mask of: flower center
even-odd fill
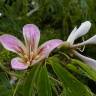
[[[35,60],[39,59],[40,56],[36,54],[38,53],[34,52],[30,52],[30,54],[27,54],[23,55],[23,60],[25,63],[26,64],[27,62],[28,65],[32,64],[33,60],[35,59]]]

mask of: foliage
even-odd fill
[[[69,58],[66,58],[67,54],[63,55],[56,51],[57,52],[54,51],[47,60],[45,60],[43,64],[38,64],[27,70],[23,71],[15,71],[10,68],[10,64],[11,58],[13,58],[15,55],[0,47],[1,52],[0,53],[0,96],[95,96],[96,93],[95,88],[91,87],[96,85],[96,72],[93,70],[88,66],[80,61],[76,59]],[[96,27],[96,13],[95,11],[96,7],[95,0],[0,0],[0,11],[2,14],[2,16],[0,16],[0,35],[5,34],[11,34],[16,36],[22,40],[24,39],[22,38],[21,37],[22,33],[21,29],[24,24],[33,23],[39,26],[42,36],[40,41],[41,43],[47,40],[54,38],[59,38],[63,40],[66,40],[72,29],[77,25],[84,21],[89,20],[92,22],[93,26],[87,36],[83,38],[87,39],[94,34],[95,34],[96,30],[95,25]],[[95,46],[93,46],[90,51],[90,46],[86,48],[85,54],[87,54],[91,56],[96,59],[96,55],[94,55]],[[10,80],[12,76],[16,76],[17,78],[16,82],[12,85],[10,84]],[[91,81],[94,85],[88,86]],[[78,41],[82,40],[82,38],[81,37]]]

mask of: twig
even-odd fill
[[[51,76],[48,76],[49,78],[56,82],[60,85],[62,86],[62,82],[61,82],[57,80]]]

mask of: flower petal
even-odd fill
[[[96,35],[94,35],[94,36],[85,41],[81,43],[79,43],[73,46],[78,46],[76,47],[89,44],[96,44]]]
[[[93,59],[82,55],[76,51],[74,51],[74,54],[77,56],[83,61],[87,64],[92,68],[96,70],[96,60]]]
[[[11,62],[11,65],[12,69],[19,70],[23,70],[28,68],[28,64],[25,64],[23,63],[21,58],[17,57],[15,58],[13,58]]]
[[[6,34],[1,36],[0,37],[0,42],[5,48],[6,49],[13,52],[18,53],[23,52],[25,48],[23,44],[20,40],[15,37],[11,35]]]
[[[32,50],[34,49],[37,49],[40,37],[40,32],[37,26],[33,24],[26,24],[23,28],[23,33],[26,45],[29,46],[29,49],[31,46]]]
[[[76,39],[86,34],[89,30],[91,26],[91,23],[88,21],[85,22],[84,21],[78,29],[77,29],[76,33],[76,37],[73,37]]]
[[[68,43],[73,44],[74,40],[74,36],[77,29],[77,27],[75,27],[70,34],[67,40],[67,42],[70,42]]]
[[[42,57],[43,55],[44,59],[46,56],[47,58],[50,53],[52,51],[57,47],[61,45],[62,43],[63,45],[63,41],[58,39],[52,39],[54,40],[50,40],[41,45],[38,50],[39,51],[38,54]]]
[[[89,30],[91,26],[91,23],[88,21],[84,22],[81,24],[81,26],[76,30],[75,28],[75,32],[73,29],[72,34],[72,36],[70,33],[70,37],[69,36],[68,41],[72,43],[73,44],[76,39],[86,34]],[[71,37],[71,39],[69,38]],[[73,37],[73,38],[72,39],[72,37]]]

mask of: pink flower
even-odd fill
[[[39,41],[40,37],[40,32],[37,26],[33,24],[26,24],[23,28],[23,34],[25,42],[25,44],[23,44],[20,40],[15,37],[11,35],[6,34],[1,36],[0,37],[0,41],[1,43],[4,47],[6,49],[13,52],[17,53],[19,56],[20,57],[13,58],[11,62],[11,67],[16,70],[23,70],[28,68],[28,67],[33,65],[37,63],[42,60],[42,59],[47,58],[51,51],[55,49],[56,47],[60,46],[63,42],[62,40],[56,39],[50,40],[46,42],[39,47],[38,46]]]

